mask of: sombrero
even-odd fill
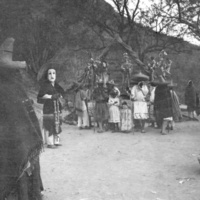
[[[149,76],[146,75],[140,72],[138,73],[133,75],[132,77],[132,81],[140,82],[141,81],[148,81],[149,80]]]
[[[123,92],[120,96],[121,99],[125,100],[129,100],[130,98],[130,96],[128,94],[124,93]]]
[[[172,82],[170,81],[169,81],[163,80],[165,79],[161,76],[159,76],[159,79],[154,81],[152,81],[150,82],[151,86],[163,86],[168,85]]]

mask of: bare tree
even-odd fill
[[[171,31],[173,31],[176,35],[177,36],[183,37],[185,34],[190,35],[194,37],[199,40],[200,40],[200,1],[198,0],[160,0],[158,4],[154,4],[154,9],[158,10],[159,15],[166,19],[169,23],[169,27],[171,27]]]

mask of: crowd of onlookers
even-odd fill
[[[177,86],[171,82],[164,81],[161,76],[159,81],[150,82],[139,80],[131,82],[131,87],[126,89],[126,92],[122,94],[113,80],[107,82],[106,88],[101,80],[97,84],[97,86],[91,95],[89,85],[77,85],[75,100],[75,110],[78,118],[77,123],[79,129],[87,129],[93,126],[98,126],[98,132],[101,133],[107,130],[111,130],[113,132],[131,132],[138,131],[145,133],[146,121],[150,127],[161,128],[161,134],[165,134],[174,127],[174,121],[179,121],[182,117],[180,107],[179,98],[173,88]],[[188,107],[190,111],[190,106],[188,106]]]
[[[177,85],[171,81],[167,81],[161,76],[155,81],[149,81],[148,79],[144,79],[145,75],[141,73],[138,73],[137,79],[130,81],[130,87],[120,91],[118,85],[112,80],[105,82],[99,79],[93,88],[88,84],[81,84],[77,82],[74,82],[75,87],[73,89],[74,96],[73,105],[73,110],[76,117],[75,120],[79,129],[89,129],[93,127],[100,133],[106,131],[119,132],[123,132],[127,133],[132,132],[138,132],[145,133],[147,129],[146,127],[149,126],[160,129],[160,133],[164,135],[174,128],[175,122],[181,120],[182,116],[179,99],[174,89]],[[38,94],[38,103],[43,103],[43,127],[46,133],[47,143],[49,148],[54,148],[61,146],[60,141],[60,137],[62,120],[60,118],[60,114],[62,111],[61,99],[67,92],[62,89],[56,81],[56,70],[52,68],[48,68],[46,76],[46,80],[41,84],[39,93]],[[195,89],[191,80],[190,80],[186,88],[185,95],[185,103],[187,106],[188,116],[191,120],[195,118],[195,111],[197,107],[198,101],[197,95]]]

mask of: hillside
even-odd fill
[[[87,65],[91,57],[97,58],[108,45],[113,44],[104,58],[109,63],[109,70],[112,78],[116,80],[120,85],[121,76],[119,69],[122,62],[122,53],[127,52],[118,42],[113,43],[113,38],[108,31],[103,25],[105,25],[117,32],[121,24],[119,24],[120,19],[118,15],[110,5],[104,1],[86,0],[85,1],[79,0],[70,1],[54,0],[31,1],[19,0],[18,3],[13,0],[9,0],[5,2],[1,2],[1,15],[3,20],[1,21],[2,33],[0,39],[1,43],[7,36],[13,36],[16,40],[14,55],[14,60],[26,60],[29,65],[28,72],[30,76],[34,81],[32,82],[25,80],[35,85],[36,76],[38,71],[42,66],[51,64],[59,67],[58,79],[64,87],[68,86],[70,82],[79,76]],[[189,79],[193,80],[196,87],[199,92],[200,84],[198,76],[199,69],[199,52],[198,47],[182,40],[169,37],[155,33],[144,27],[137,25],[136,28],[138,32],[133,31],[128,43],[136,53],[141,60],[145,62],[145,58],[152,55],[156,56],[163,47],[168,53],[170,58],[173,62],[172,67],[172,74],[174,82],[178,83],[177,91],[182,100],[185,87]],[[121,36],[125,40],[127,39],[128,29],[126,28]],[[140,68],[132,57],[132,62],[134,65],[134,70],[139,70]],[[159,47],[147,52],[147,50],[156,45]],[[37,86],[28,86],[37,89]]]

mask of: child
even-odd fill
[[[128,106],[126,101],[123,101],[122,105],[121,114],[120,112],[121,116],[121,119],[120,128],[122,132],[129,133],[131,131],[132,127],[132,114],[131,110]]]
[[[113,130],[112,132],[116,132],[120,130],[119,129],[118,123],[120,123],[120,118],[119,103],[120,105],[119,101],[119,97],[118,99],[117,94],[113,89],[110,93],[108,102],[109,108],[109,123],[110,123]]]

